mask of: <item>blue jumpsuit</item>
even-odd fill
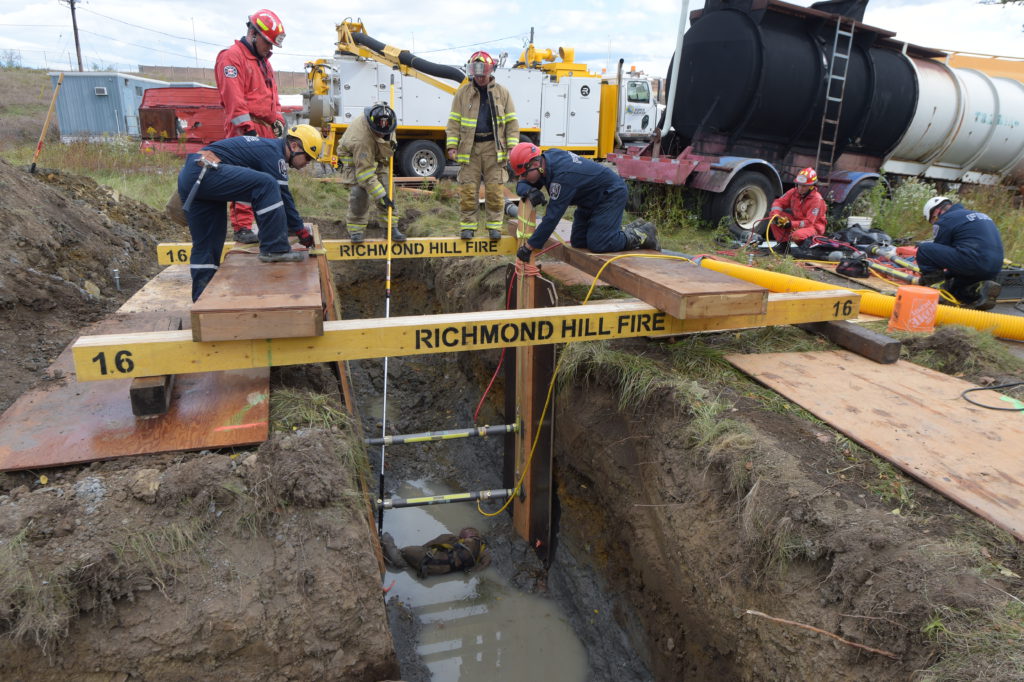
[[[570,204],[577,207],[573,218],[570,242],[573,247],[586,248],[597,253],[613,252],[626,250],[627,238],[621,227],[622,219],[627,199],[627,190],[624,180],[608,167],[560,149],[548,149],[542,153],[546,163],[546,170],[542,177],[550,199],[545,215],[527,242],[532,248],[541,250]],[[522,180],[516,186],[519,196],[525,196],[532,187]]]
[[[303,222],[297,210],[288,186],[288,166],[285,153],[285,140],[242,136],[217,141],[203,148],[216,154],[221,160],[218,170],[208,169],[186,214],[192,239],[191,266],[193,302],[198,299],[218,268],[227,230],[226,203],[233,201],[250,202],[258,221],[261,254],[283,253],[291,250],[287,235],[303,227]],[[190,154],[179,174],[178,191],[183,204],[202,169],[196,162],[200,154]]]
[[[978,297],[973,285],[986,280],[994,280],[1002,269],[1004,256],[1003,246],[998,228],[988,215],[966,209],[960,204],[955,204],[934,223],[934,241],[919,244],[916,261],[923,273],[947,269],[945,288],[962,302],[968,303]]]

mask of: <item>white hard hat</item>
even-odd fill
[[[951,201],[948,198],[943,196],[937,196],[927,200],[924,206],[923,211],[925,219],[930,222],[932,211],[943,203]]]

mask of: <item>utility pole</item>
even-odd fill
[[[82,0],[59,0],[61,4],[65,4],[70,7],[73,26],[73,30],[76,47],[78,66],[78,71],[80,72],[84,71],[82,63],[81,51],[77,24],[76,11],[76,3]]]

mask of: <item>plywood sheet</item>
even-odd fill
[[[130,379],[101,382],[77,383],[69,345],[46,372],[51,379],[20,397],[0,418],[0,471],[51,467],[139,454],[254,444],[267,439],[269,370],[260,369],[181,375],[175,383],[172,403],[168,414],[144,419],[133,417],[129,396]],[[86,334],[132,332],[166,328],[169,315],[164,312],[115,315],[85,330]]]
[[[308,258],[299,263],[262,263],[254,253],[232,251],[226,257],[213,279],[192,307],[193,338],[197,341],[221,341],[251,339],[308,337],[322,335],[323,313],[319,275],[316,260]]]
[[[730,363],[822,419],[846,435],[958,503],[1024,540],[1024,459],[1021,455],[1024,438],[1024,412],[1003,412],[976,407],[959,398],[962,391],[975,385],[904,361],[885,366],[844,351],[726,356]],[[1010,406],[993,392],[979,397],[996,406]]]
[[[767,289],[681,260],[646,258],[625,258],[609,264],[601,273],[602,280],[679,319],[689,319],[732,315],[763,314],[767,309]],[[562,245],[549,252],[565,262],[593,276],[611,259],[622,254],[596,254],[584,249]]]
[[[125,314],[146,312],[187,311],[191,306],[191,277],[188,265],[170,265],[165,268],[125,302],[117,312]]]

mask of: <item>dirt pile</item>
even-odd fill
[[[0,159],[0,287],[0,411],[34,383],[39,374],[84,325],[115,309],[157,271],[155,246],[159,241],[183,238],[182,230],[159,213],[87,178],[40,169],[33,175]],[[113,270],[117,270],[122,291],[118,291]]]
[[[397,669],[380,593],[379,568],[367,549],[371,540],[361,499],[353,490],[350,454],[354,442],[351,432],[311,429],[273,438],[252,453],[152,457],[54,472],[47,486],[21,486],[0,497],[0,623],[10,636],[0,639],[0,677],[7,679],[79,679],[103,673],[106,679],[304,679],[377,680],[395,676]]]

